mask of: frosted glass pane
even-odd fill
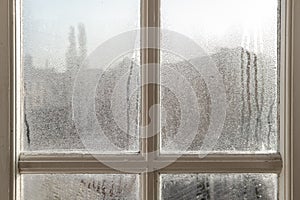
[[[101,74],[98,82],[94,83],[96,92],[90,116],[77,123],[95,124],[90,118],[97,118],[97,123],[105,135],[106,140],[91,137],[82,142],[82,138],[88,135],[77,126],[75,120],[78,109],[74,112],[74,99],[75,83],[82,74],[81,69],[86,67],[85,62],[96,49],[104,42],[119,34],[139,27],[140,9],[140,0],[106,0],[102,1],[94,0],[87,1],[83,0],[23,0],[22,33],[23,39],[22,46],[24,87],[24,125],[23,150],[28,151],[63,151],[67,150],[80,151],[93,147],[92,151],[100,151],[105,153],[114,152],[135,152],[139,151],[138,142],[138,128],[139,92],[129,94],[139,80],[138,73],[139,66],[138,64],[139,54],[135,52],[130,52],[125,55],[118,55],[105,70],[91,69],[84,74],[86,79]],[[120,79],[125,79],[128,90],[118,96],[127,104],[125,112],[127,118],[116,121],[112,112],[111,100],[114,93],[114,89]],[[88,102],[82,102],[80,109],[86,109]],[[129,122],[134,125],[123,124],[119,122]]]
[[[277,174],[198,174],[183,174],[181,175],[161,175],[161,194],[162,200],[182,200],[186,199],[193,200],[199,199],[212,200],[238,200],[247,199],[252,200],[256,199],[271,200],[278,200],[277,192],[278,194],[277,178]]]
[[[51,175],[23,175],[22,178],[22,200],[52,200],[57,199],[66,200],[70,199],[84,200],[88,199],[91,200],[102,199],[109,200],[122,199],[126,199],[139,200],[139,179],[137,175],[97,175],[93,174],[89,175],[62,175],[55,174]]]
[[[183,35],[191,39],[202,50],[197,54],[187,55],[192,48],[191,46],[184,46],[184,40],[179,40],[171,34],[162,37],[162,46],[167,49],[167,45],[175,47],[179,46],[185,54],[179,55],[172,53],[172,49],[161,53],[161,82],[169,82],[172,70],[181,75],[186,82],[178,80],[172,82],[174,88],[162,87],[161,96],[163,109],[161,145],[163,153],[205,153],[209,152],[238,153],[273,153],[278,151],[278,110],[279,106],[278,95],[278,80],[279,75],[278,58],[278,0],[188,0],[183,2],[179,0],[162,0],[161,12],[163,29],[167,29]],[[189,126],[188,129],[180,130],[186,124],[190,123],[188,119],[184,119],[182,104],[182,99],[188,101],[192,111],[197,109],[199,114],[198,123],[193,127]],[[196,99],[194,107],[189,93],[180,93],[183,87],[190,88],[195,93]],[[217,124],[222,124],[221,130],[208,133],[209,128],[214,128]],[[211,66],[217,70],[214,74],[207,76],[206,72],[212,70]],[[186,139],[193,134],[192,130],[198,133],[190,139]],[[176,140],[176,136],[181,134],[186,136]],[[215,83],[220,83],[221,87],[214,87]],[[186,146],[178,144],[186,140]],[[214,119],[212,113],[216,113],[215,115],[218,120]],[[222,113],[224,113],[224,121],[221,120]],[[222,98],[222,86],[224,93],[224,98]],[[213,139],[212,134],[219,135]],[[225,101],[225,106],[219,103]],[[216,77],[220,77],[219,82]],[[205,144],[208,148],[203,148]]]

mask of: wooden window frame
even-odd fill
[[[146,200],[157,199],[159,194],[159,173],[249,173],[262,173],[267,172],[280,174],[280,182],[279,191],[281,200],[300,199],[300,190],[296,190],[300,183],[300,172],[295,169],[300,169],[300,146],[295,142],[300,141],[300,123],[296,123],[300,116],[300,71],[300,36],[300,0],[281,0],[282,25],[281,40],[281,53],[280,100],[280,139],[280,153],[269,155],[209,155],[202,159],[192,155],[183,155],[176,161],[167,167],[154,172],[141,174],[142,192],[141,199]],[[49,173],[118,173],[115,169],[111,169],[89,155],[75,154],[56,154],[52,155],[30,154],[23,154],[19,155],[16,137],[18,120],[17,109],[18,98],[17,93],[18,67],[20,63],[17,45],[21,41],[18,37],[18,21],[20,6],[17,0],[0,0],[0,200],[17,200],[18,189],[17,180],[20,174]],[[141,0],[142,27],[159,27],[160,0]],[[142,91],[146,95],[142,103],[146,109],[159,102],[159,87],[155,85],[144,86]],[[159,54],[157,50],[146,49],[142,51],[142,63],[159,62]],[[142,141],[142,155],[157,149],[157,136]],[[136,155],[125,158],[130,160],[128,167],[138,166],[139,162],[143,161],[141,156]],[[110,162],[122,162],[126,156],[102,156]],[[160,156],[154,162],[165,162],[173,156]],[[144,109],[142,117],[142,123],[147,124],[148,110]],[[141,78],[147,78],[148,69],[144,68]],[[158,73],[159,67],[154,71]],[[157,120],[160,114],[157,112]],[[85,164],[81,165],[83,160]]]

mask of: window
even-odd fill
[[[74,1],[22,0],[24,1],[1,1],[1,30],[0,34],[1,58],[1,118],[1,169],[0,198],[6,199],[215,199],[297,199],[297,191],[293,189],[297,182],[297,172],[293,172],[291,163],[297,166],[297,145],[293,146],[291,138],[298,127],[290,122],[297,120],[297,70],[294,66],[298,63],[296,57],[297,47],[298,15],[296,2],[271,0],[226,0],[188,0],[184,2],[176,0],[158,0]],[[294,147],[294,160],[292,160],[292,147]],[[292,171],[295,179],[290,179]]]

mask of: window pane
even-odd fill
[[[185,55],[175,55],[172,49],[161,53],[161,82],[172,82],[174,88],[162,87],[161,97],[164,114],[162,117],[162,129],[161,144],[163,153],[189,152],[194,153],[216,152],[231,153],[269,153],[277,152],[278,142],[278,75],[279,70],[278,63],[278,0],[188,0],[183,2],[179,0],[162,0],[162,27],[184,35],[189,38],[199,47],[200,51],[192,52],[192,46],[185,46],[184,40],[179,40],[171,34],[163,36],[161,42],[163,48],[168,49],[166,45],[180,47]],[[191,124],[192,117],[185,119],[185,113],[191,114],[194,110],[198,110],[197,122],[191,127],[180,129],[187,124]],[[184,101],[188,102],[190,111],[184,110]],[[170,81],[176,73],[183,77]],[[195,94],[195,102],[193,106],[193,97],[186,88],[191,88],[191,94]],[[184,140],[188,140],[184,146],[180,145]],[[180,138],[179,134],[187,136]],[[192,138],[193,131],[197,132]],[[220,125],[220,132],[216,129]],[[181,92],[183,87],[185,94]],[[174,75],[169,74],[173,71]]]
[[[139,200],[139,179],[137,175],[97,175],[93,174],[87,175],[70,175],[55,174],[51,175],[22,175],[23,187],[23,192],[22,199],[27,200],[41,200],[64,199],[73,199],[84,200],[89,199],[93,200],[100,199],[105,199],[109,200],[118,199],[128,199]]]
[[[92,148],[93,151],[110,152],[135,152],[139,151],[138,142],[138,126],[139,92],[131,93],[133,88],[138,84],[139,54],[135,52],[131,52],[124,55],[120,55],[112,60],[109,66],[101,66],[99,61],[99,69],[89,68],[90,57],[101,44],[116,35],[139,27],[140,9],[140,0],[117,0],[113,1],[107,0],[102,1],[94,0],[23,0],[22,34],[23,40],[22,46],[24,87],[24,126],[23,149],[29,151],[42,151],[82,150]],[[91,125],[98,124],[106,137],[97,138],[89,136],[89,130],[82,130],[78,124]],[[116,84],[123,78],[128,88],[123,93],[119,93],[114,97]],[[94,88],[81,88],[81,91],[76,90],[76,85],[87,85],[79,81],[83,79],[99,81],[93,83]],[[112,105],[113,99],[117,97],[124,100],[126,106],[124,111],[124,106]],[[77,96],[90,98],[78,105],[74,103],[74,92]],[[122,119],[116,120],[113,109],[125,115]],[[88,116],[77,119],[77,115],[86,108]],[[91,98],[84,91],[96,91]],[[109,52],[104,56],[111,56]]]
[[[187,199],[191,200],[202,199],[220,199],[224,200],[243,199],[253,199],[276,200],[278,191],[277,186],[277,174],[198,174],[182,174],[180,175],[161,175],[161,195],[163,200],[180,200]]]

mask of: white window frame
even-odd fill
[[[203,159],[190,155],[184,155],[174,163],[159,171],[146,174],[142,174],[142,200],[158,199],[153,194],[158,192],[159,188],[158,179],[159,173],[174,173],[191,172],[195,173],[210,172],[215,173],[238,172],[256,172],[260,173],[267,172],[272,172],[280,174],[280,200],[300,200],[300,190],[296,188],[300,183],[300,163],[300,146],[295,142],[300,141],[300,123],[296,123],[300,118],[300,82],[300,0],[282,0],[282,19],[281,47],[283,52],[281,56],[280,99],[281,105],[280,112],[280,154],[272,155],[232,155],[228,156],[214,155],[208,156]],[[15,47],[19,40],[16,36],[17,28],[16,18],[19,9],[17,0],[0,0],[0,200],[17,200],[16,180],[20,173],[47,173],[51,172],[58,173],[117,173],[117,172],[100,163],[91,156],[73,155],[21,155],[17,155],[16,142],[16,105],[18,101],[16,94],[16,71],[18,64],[18,55]],[[151,13],[155,16],[142,16],[141,23],[142,27],[154,26],[159,28],[160,22],[156,20],[159,15],[159,0],[142,0],[142,13]],[[158,90],[149,87],[143,88],[142,92],[147,92],[147,97],[143,103],[148,107],[159,101]],[[142,57],[142,62],[159,61],[159,51],[144,50]],[[143,143],[142,152],[151,151],[157,147],[156,140],[151,139]],[[113,162],[118,162],[118,157],[110,157],[104,157]],[[132,161],[133,166],[139,163],[139,157],[134,157]],[[146,123],[147,110],[145,110],[142,122]],[[84,160],[89,162],[84,167],[79,163]],[[169,158],[165,156],[158,162],[165,162]],[[187,170],[186,165],[190,166]]]

